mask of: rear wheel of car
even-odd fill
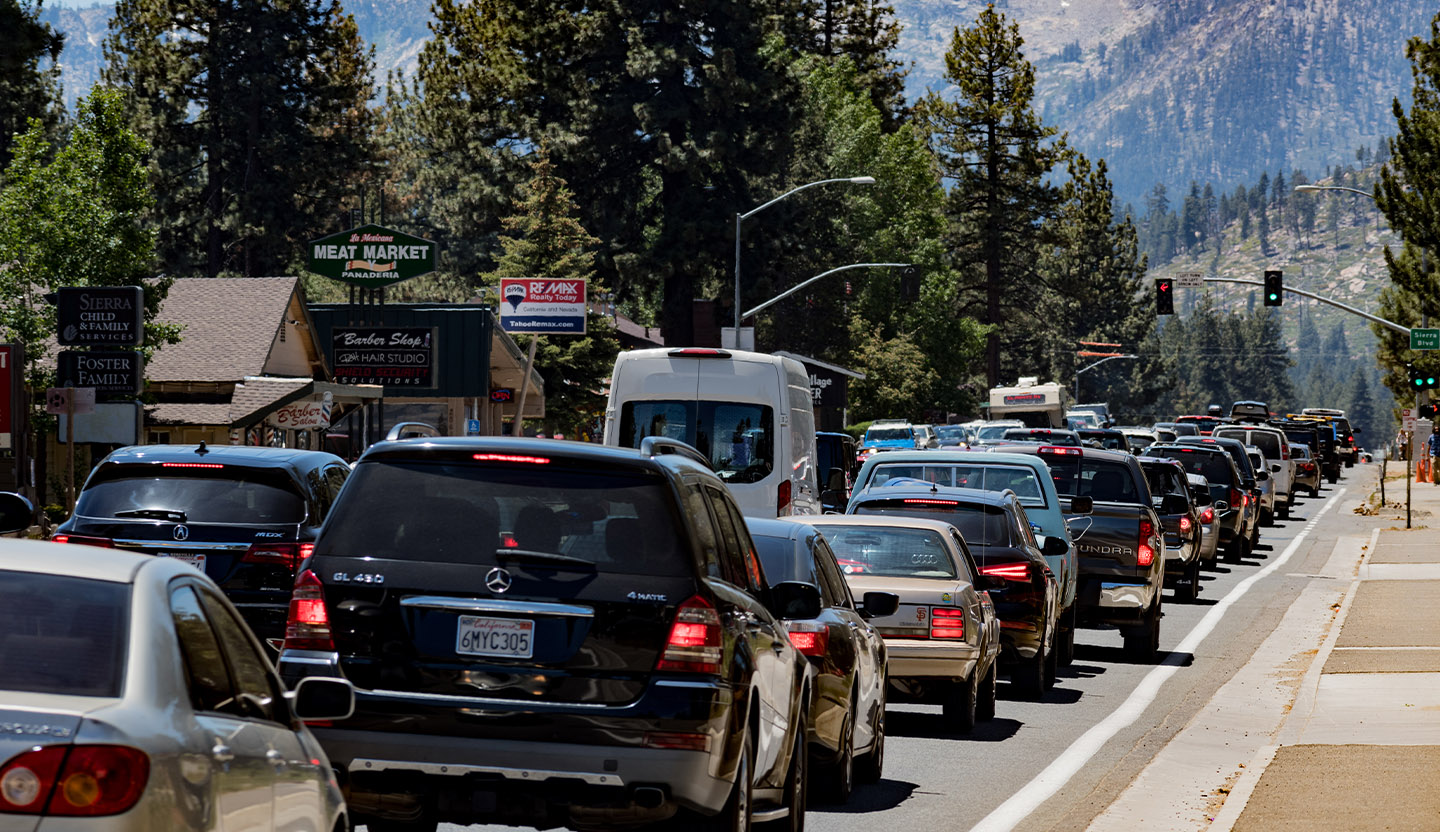
[[[976,724],[979,693],[979,667],[977,663],[969,678],[951,683],[943,701],[943,716],[947,729],[953,732],[965,734],[971,732]]]
[[[1282,519],[1288,520],[1290,513],[1290,504],[1288,500],[1286,502],[1277,506],[1278,516]]]
[[[840,750],[834,762],[818,767],[819,783],[820,791],[826,799],[834,803],[842,804],[848,801],[853,789],[855,770],[854,739],[854,718],[847,717],[840,736]],[[852,709],[858,705],[859,699],[857,693],[852,693]]]
[[[1274,520],[1274,515],[1273,511],[1267,511],[1262,509],[1260,521],[1259,525],[1267,527],[1273,526]]]
[[[1338,480],[1339,476],[1338,472],[1328,474],[1327,479],[1330,484],[1335,484]]]
[[[1201,565],[1200,560],[1197,558],[1186,566],[1176,588],[1177,599],[1192,602],[1197,600],[1200,590],[1200,579]]]
[[[1059,655],[1057,643],[1052,643],[1046,651],[1046,658],[1044,666],[1044,687],[1047,691],[1053,688],[1057,680]],[[1052,633],[1058,628],[1052,627]],[[1054,641],[1058,642],[1058,636],[1056,636]]]
[[[797,723],[801,727],[797,729],[792,752],[791,766],[787,777],[784,794],[784,807],[788,810],[786,817],[775,821],[756,825],[757,829],[762,829],[766,832],[804,832],[807,805],[808,775],[806,744],[806,730],[803,726],[808,725],[808,718],[802,713]]]
[[[882,693],[880,705],[873,729],[873,737],[870,749],[866,754],[858,758],[856,764],[856,776],[859,782],[866,783],[877,783],[883,776],[884,763],[886,703],[886,695]]]
[[[1313,499],[1318,497],[1319,491],[1319,487],[1313,487],[1309,489],[1309,496]]]
[[[1028,660],[1020,660],[1013,667],[1011,673],[1011,681],[1019,696],[1036,701],[1043,697],[1045,686],[1046,666],[1048,659],[1044,638],[1040,647],[1035,656]]]
[[[1246,540],[1242,537],[1237,537],[1225,546],[1224,555],[1225,562],[1230,563],[1239,563],[1243,558],[1243,551]]]
[[[997,662],[993,660],[985,676],[981,681],[979,689],[979,696],[976,709],[977,719],[987,721],[995,718],[997,694]]]
[[[1057,646],[1059,654],[1059,666],[1068,666],[1073,663],[1075,651],[1076,605],[1072,604],[1063,615]]]
[[[1153,661],[1159,649],[1159,639],[1160,621],[1162,614],[1160,601],[1158,597],[1152,604],[1142,621],[1126,629],[1124,635],[1125,651],[1135,660],[1146,662]]]
[[[712,816],[684,814],[689,817],[676,817],[673,829],[691,831],[696,828],[704,832],[747,832],[751,829],[752,803],[752,778],[753,752],[751,735],[747,729],[743,736],[740,758],[737,762],[734,784],[730,795],[721,811]]]

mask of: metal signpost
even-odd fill
[[[74,437],[74,417],[78,414],[94,413],[96,389],[92,387],[67,387],[60,388],[48,388],[46,395],[46,412],[52,415],[65,415],[66,419],[67,469],[68,473],[66,491],[67,511],[73,511],[74,505],[75,464]]]
[[[527,277],[523,278],[502,278],[500,282],[500,324],[502,331],[512,334],[548,335],[563,334],[585,335],[588,307],[586,280],[577,278]],[[527,357],[522,376],[512,436],[522,436],[523,413],[538,343],[538,338],[532,338],[527,351]]]

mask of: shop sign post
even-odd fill
[[[518,278],[502,278],[500,282],[500,322],[502,331],[512,334],[551,335],[586,335],[588,305],[586,280],[582,278],[522,277]],[[523,412],[529,388],[529,378],[534,365],[538,339],[532,339],[528,348],[512,432],[514,436],[522,435]]]

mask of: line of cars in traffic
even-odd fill
[[[817,466],[822,442],[791,366],[733,351],[670,351],[645,372],[650,396],[612,391],[608,447],[550,440],[421,437],[377,443],[353,467],[319,451],[157,445],[118,451],[95,468],[55,541],[116,550],[72,555],[46,543],[0,553],[0,573],[27,598],[67,600],[6,607],[13,620],[0,647],[1,709],[25,697],[16,734],[47,752],[47,760],[0,752],[0,813],[65,814],[69,798],[142,829],[164,814],[173,828],[212,828],[215,818],[267,818],[275,828],[417,830],[448,821],[614,829],[667,821],[714,829],[801,829],[810,798],[845,801],[856,784],[882,777],[888,702],[939,704],[936,734],[963,733],[994,714],[1002,674],[1017,695],[1040,699],[1072,657],[1078,627],[1119,627],[1133,656],[1156,657],[1165,585],[1193,599],[1202,562],[1247,552],[1263,520],[1251,446],[1226,436],[1181,436],[1136,455],[1053,434],[1038,442],[1002,427],[1001,447],[878,451],[851,469],[842,442],[830,446],[836,467]],[[109,587],[109,613],[83,591],[25,584],[63,574]],[[146,734],[138,726],[160,718],[153,696],[192,703],[162,716],[185,728]],[[834,504],[836,514],[791,514],[819,496]],[[102,653],[127,657],[117,666],[87,659]],[[1288,506],[1300,477],[1275,495]],[[35,680],[18,695],[10,678]],[[148,633],[146,645],[116,649]]]

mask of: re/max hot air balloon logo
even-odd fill
[[[587,288],[586,280],[569,278],[503,278],[500,287],[500,313],[501,327],[506,332],[520,334],[586,334]]]

